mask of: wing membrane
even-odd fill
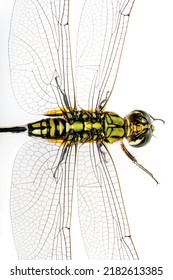
[[[107,149],[99,144],[88,144],[80,147],[78,154],[78,182],[77,180],[78,188],[79,210],[81,229],[88,256],[91,259],[138,259],[131,237],[126,214],[122,197],[121,191],[115,166]]]
[[[71,259],[71,245],[70,234],[71,214],[75,161],[75,148],[67,145],[63,147],[34,140],[23,145],[20,150],[16,158],[13,171],[11,198],[11,216],[14,239],[19,259]]]
[[[74,107],[74,95],[70,47],[68,19],[69,13],[69,0],[35,0],[16,0],[11,22],[11,28],[9,42],[9,52],[11,75],[12,85],[14,93],[19,104],[25,111],[36,114],[45,113],[51,109],[56,108],[65,108]]]
[[[77,56],[77,93],[78,105],[83,109],[93,109],[91,110],[99,109],[99,110],[103,109],[109,98],[112,93],[118,70],[125,37],[131,10],[135,0],[102,0],[104,1],[96,0],[92,1],[90,0],[86,0],[84,6],[79,29]]]

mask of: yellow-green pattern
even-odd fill
[[[125,135],[124,126],[124,120],[116,114],[111,112],[87,111],[66,111],[68,112],[59,113],[50,118],[45,119],[29,124],[28,125],[28,132],[29,136],[43,138],[47,139],[51,141],[56,139],[56,142],[69,141],[76,143],[83,143],[95,141],[99,142],[99,141],[103,142],[112,143],[117,141]]]

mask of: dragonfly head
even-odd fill
[[[149,114],[144,111],[140,110],[134,110],[124,118],[125,120],[125,128],[126,138],[129,144],[134,147],[141,147],[146,145],[150,140],[152,136],[154,130],[154,126],[152,124],[152,118]]]

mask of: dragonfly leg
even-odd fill
[[[65,105],[69,110],[70,108],[70,107],[67,97],[65,90],[62,90],[58,82],[58,77],[55,77],[55,81],[57,85],[57,88],[58,92],[62,94],[63,100]]]
[[[128,151],[123,142],[124,141],[120,141],[120,145],[122,149],[128,157],[129,158],[131,159],[133,163],[145,172],[158,184],[159,184],[159,183],[150,171],[149,171],[137,161],[137,159]]]
[[[66,162],[66,157],[67,157],[70,146],[70,144],[66,144],[64,145],[63,143],[63,147],[61,155],[58,163],[53,174],[53,177],[56,178],[56,175],[59,167],[65,159]]]

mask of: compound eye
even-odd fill
[[[129,145],[133,146],[134,147],[142,147],[149,143],[150,139],[151,141],[152,135],[152,130],[150,129],[148,130],[143,134],[140,136],[142,137],[129,141]]]
[[[144,111],[140,110],[138,111],[139,113],[139,120],[143,123],[147,123],[151,124],[151,119],[149,114]]]

